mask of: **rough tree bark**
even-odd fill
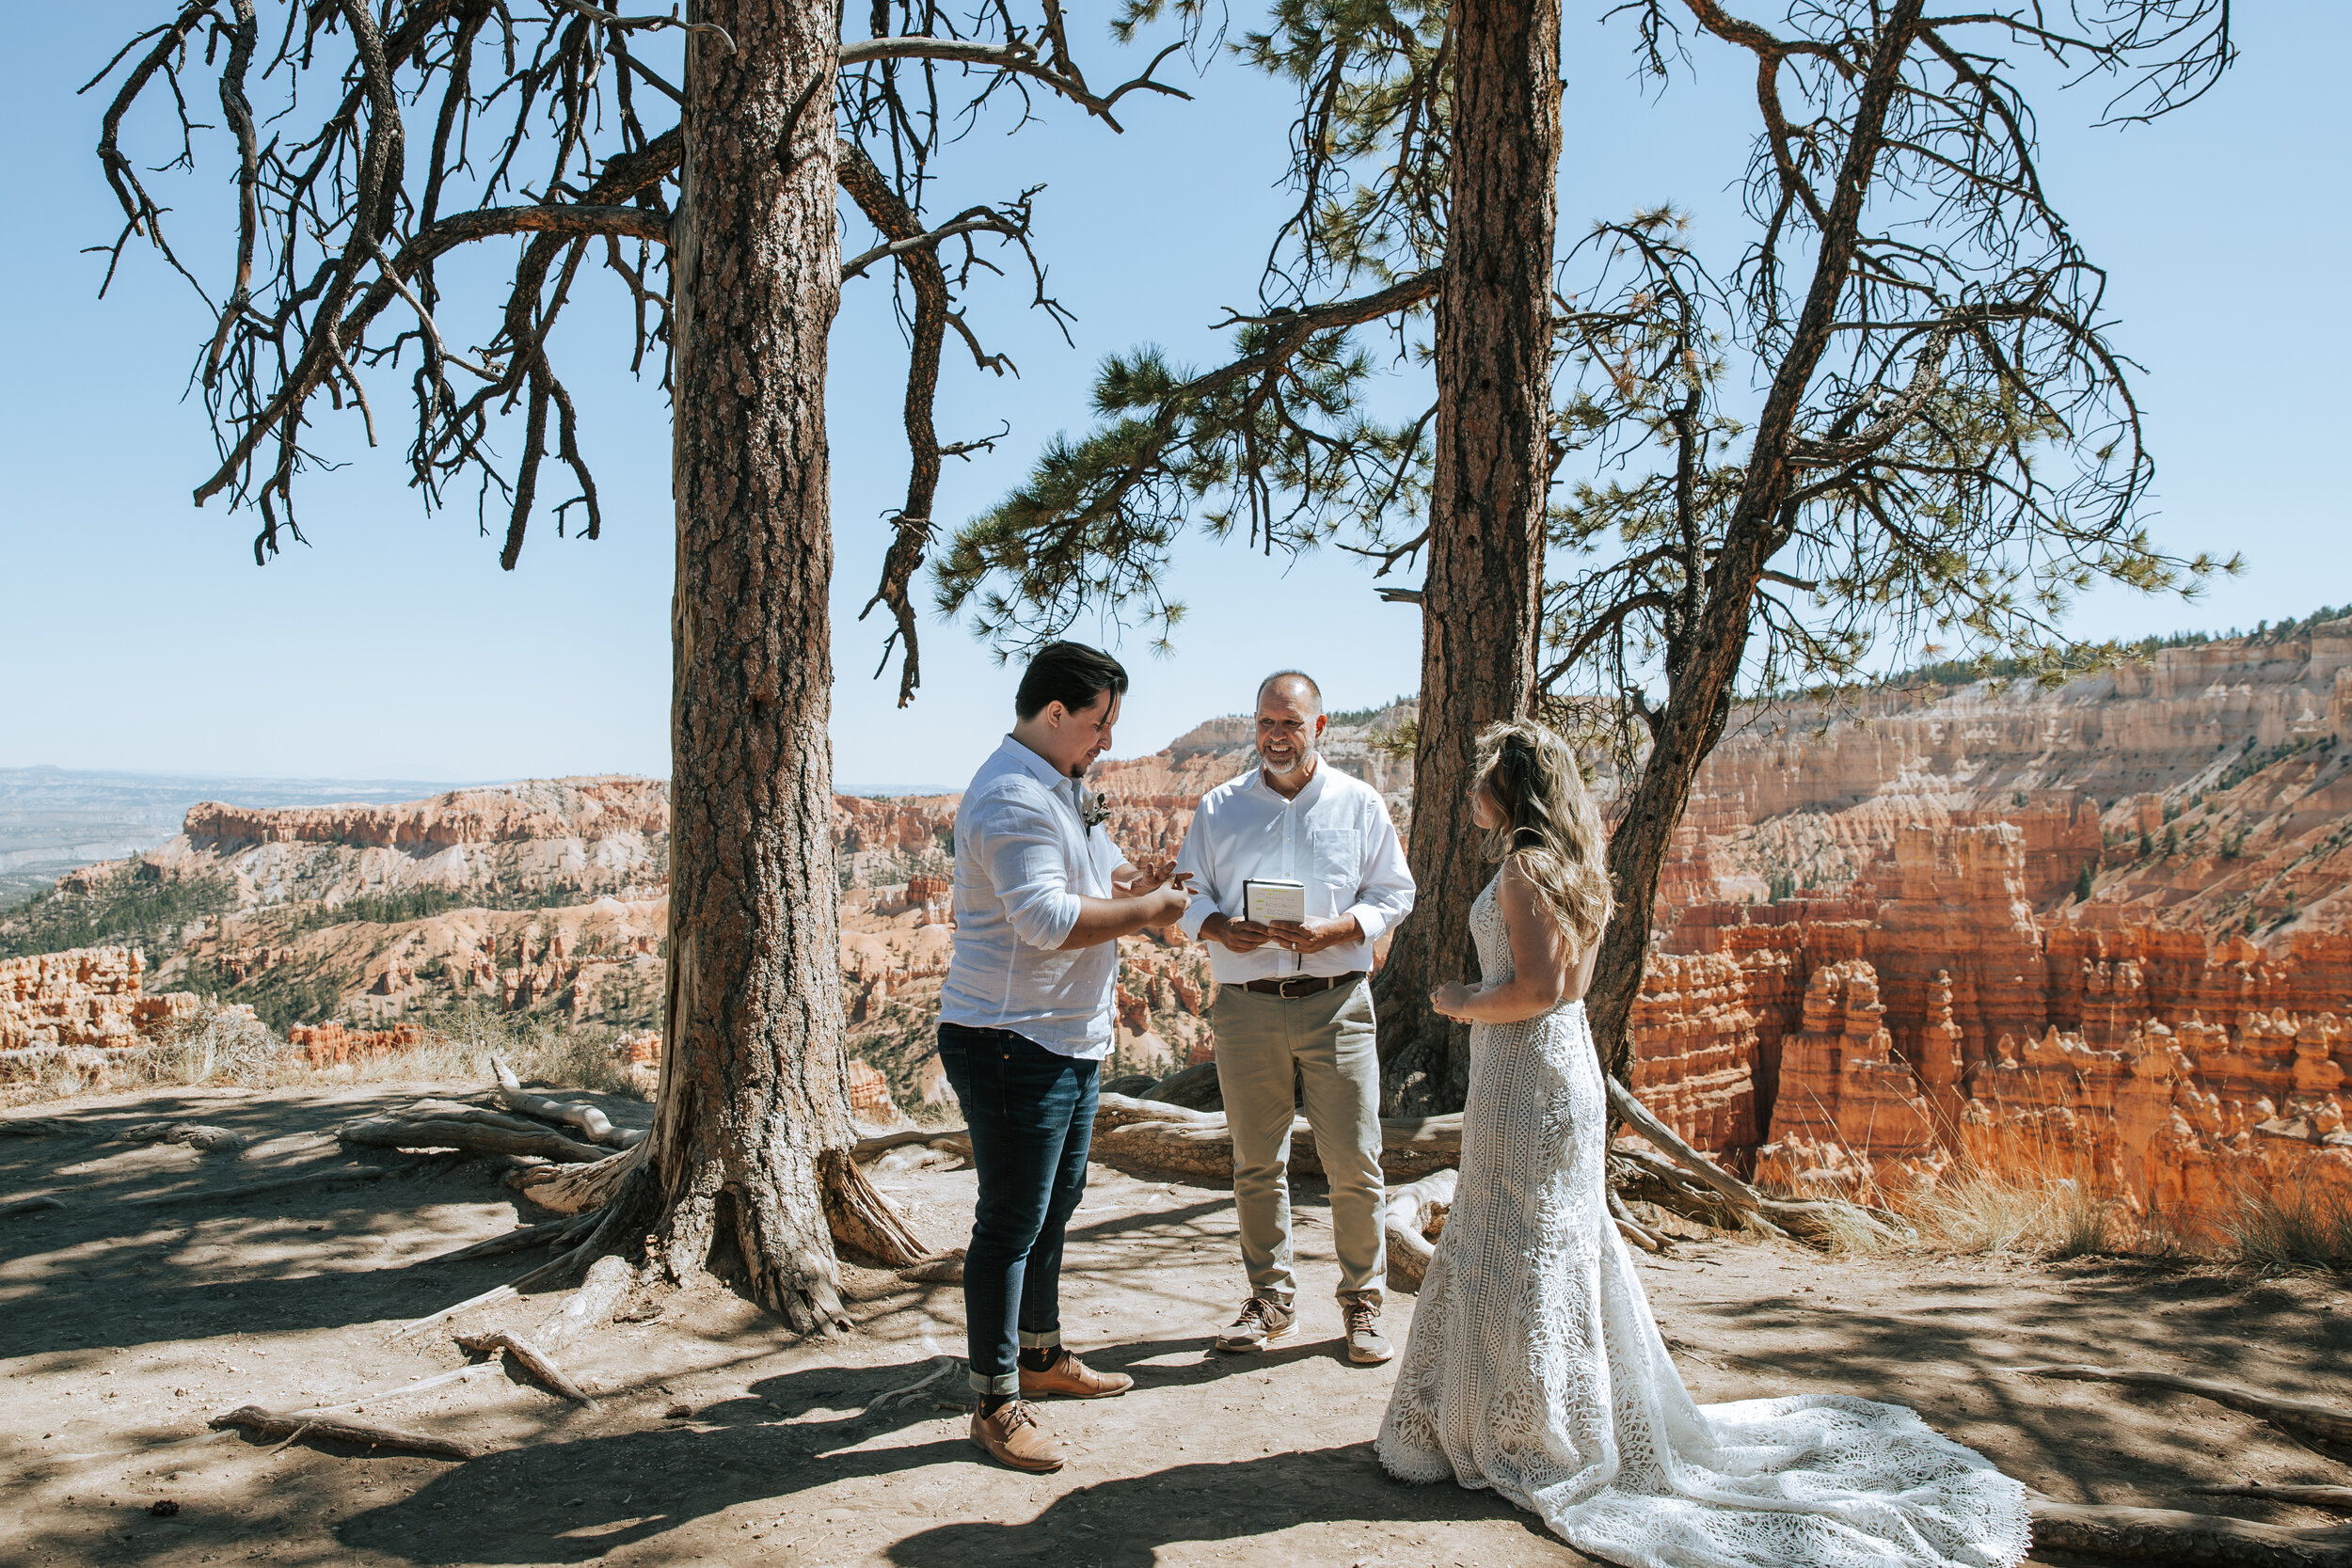
[[[1550,351],[1549,315],[1560,134],[1558,0],[1463,0],[1454,10],[1455,65],[1450,208],[1437,327],[1438,416],[1422,610],[1423,646],[1409,861],[1419,890],[1414,912],[1400,929],[1376,986],[1385,1100],[1389,1110],[1459,1109],[1467,1090],[1468,1031],[1433,1014],[1426,998],[1435,985],[1476,973],[1468,911],[1488,873],[1478,832],[1458,802],[1470,780],[1476,734],[1488,722],[1526,712],[1535,677],[1544,546]]]
[[[650,1256],[675,1280],[694,1276],[725,1246],[739,1252],[746,1290],[803,1332],[840,1318],[832,1228],[882,1254],[920,1251],[849,1160],[835,888],[831,847],[829,590],[833,565],[823,404],[828,338],[839,295],[834,101],[839,19],[830,0],[704,0],[696,18],[726,27],[734,53],[699,35],[688,43],[682,200],[675,239],[675,490],[677,545],[674,610],[673,816],[666,1039],[651,1158],[615,1201],[616,1240],[639,1229],[624,1214],[647,1209]]]
[[[1666,649],[1667,700],[1651,725],[1652,745],[1612,837],[1609,858],[1619,907],[1603,938],[1587,1000],[1591,1026],[1611,1075],[1629,1084],[1631,1044],[1628,1025],[1643,975],[1661,868],[1700,767],[1724,733],[1749,639],[1756,594],[1772,556],[1789,538],[1790,521],[1782,515],[1797,476],[1790,458],[1798,414],[1828,344],[1858,245],[1861,219],[1899,73],[1923,8],[1922,0],[1894,0],[1882,29],[1881,47],[1859,95],[1855,121],[1823,230],[1806,298],[1756,422],[1743,488],[1725,533],[1724,547],[1708,575],[1705,609],[1687,641]]]

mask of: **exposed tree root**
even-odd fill
[[[1621,1235],[1630,1243],[1651,1254],[1662,1254],[1669,1246],[1669,1238],[1644,1226],[1629,1212],[1613,1185],[1605,1185],[1608,1205],[1613,1220]]]
[[[545,1352],[522,1335],[503,1328],[479,1334],[454,1336],[457,1343],[469,1351],[486,1355],[506,1354],[548,1388],[565,1399],[594,1408],[594,1400]]]
[[[2032,1501],[2034,1544],[2113,1560],[2158,1563],[2176,1568],[2352,1568],[2352,1532],[2338,1527],[2320,1530],[2293,1530],[2224,1516],[2169,1510],[2069,1504],[2036,1496]]]
[[[63,1200],[53,1196],[44,1195],[21,1199],[0,1205],[0,1218],[13,1218],[36,1212],[63,1209],[67,1206]]]
[[[525,1195],[533,1204],[558,1213],[574,1214],[600,1209],[610,1202],[628,1175],[641,1166],[650,1145],[642,1143],[629,1149],[586,1162],[520,1170],[508,1177],[508,1184]]]
[[[1404,1186],[1388,1189],[1383,1213],[1389,1284],[1395,1288],[1419,1291],[1435,1250],[1428,1233],[1433,1225],[1438,1225],[1454,1201],[1459,1172],[1446,1168]]]
[[[914,1232],[903,1214],[868,1180],[848,1148],[822,1152],[818,1158],[819,1186],[833,1240],[887,1268],[898,1269],[914,1265],[934,1255]]]
[[[1787,1234],[1819,1245],[1861,1237],[1884,1243],[1915,1241],[1915,1231],[1890,1212],[1833,1199],[1783,1199],[1764,1194],[1726,1173],[1680,1137],[1640,1102],[1624,1085],[1613,1077],[1606,1080],[1612,1112],[1664,1153],[1668,1159],[1731,1207],[1775,1234]]]
[[[1746,1230],[1780,1239],[1789,1239],[1787,1231],[1756,1211],[1739,1206],[1665,1157],[1653,1151],[1621,1144],[1612,1148],[1608,1157],[1609,1185],[1613,1193],[1622,1193],[1712,1228],[1739,1231]]]
[[[228,1129],[195,1123],[162,1120],[126,1127],[119,1135],[125,1141],[144,1143],[173,1143],[186,1146],[202,1152],[222,1152],[233,1154],[242,1150],[249,1141],[246,1137]]]
[[[647,1134],[644,1129],[618,1129],[599,1108],[582,1101],[563,1101],[526,1091],[502,1057],[494,1052],[490,1057],[498,1081],[494,1094],[499,1102],[510,1111],[576,1129],[588,1143],[612,1148],[629,1148],[644,1141]]]
[[[2271,1485],[2249,1483],[2239,1485],[2206,1485],[2188,1487],[2188,1491],[2196,1494],[2243,1497],[2337,1512],[2352,1513],[2352,1486],[2311,1485]]]
[[[2073,1381],[2110,1383],[2189,1394],[2262,1418],[2298,1437],[2352,1449],[2352,1414],[2309,1402],[2284,1400],[2227,1385],[2159,1371],[2066,1365],[2016,1369],[2021,1375]]]
[[[453,1148],[474,1152],[536,1156],[575,1164],[602,1162],[608,1151],[566,1135],[527,1117],[470,1107],[451,1107],[419,1113],[365,1117],[338,1128],[338,1137],[347,1144],[405,1149]]]
[[[584,1235],[595,1224],[599,1216],[591,1213],[572,1216],[545,1224],[522,1227],[428,1259],[431,1263],[447,1263],[478,1259],[558,1243]]]
[[[637,1272],[619,1257],[609,1254],[591,1262],[580,1288],[566,1296],[556,1311],[541,1322],[532,1332],[532,1341],[544,1347],[552,1346],[606,1322],[636,1281]]]
[[[434,1457],[465,1460],[480,1457],[485,1449],[461,1440],[347,1420],[324,1415],[308,1413],[277,1414],[248,1404],[212,1418],[209,1424],[215,1429],[240,1427],[265,1437],[282,1437],[289,1441],[307,1436],[376,1448],[388,1448]]]

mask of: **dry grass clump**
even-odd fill
[[[2040,1172],[2007,1172],[1969,1164],[1929,1188],[1909,1196],[1900,1207],[1931,1244],[1959,1254],[2066,1259],[2117,1251],[2132,1227],[2130,1213],[2117,1197],[2085,1177]]]
[[[577,1024],[541,1015],[499,1013],[472,1003],[434,1015],[424,1022],[425,1040],[413,1047],[302,1071],[312,1082],[366,1082],[412,1079],[490,1079],[489,1054],[501,1053],[523,1082],[611,1094],[649,1101],[653,1091],[644,1076],[633,1072],[620,1053],[625,1033],[605,1025]]]
[[[523,1082],[650,1101],[651,1085],[619,1053],[621,1031],[528,1015],[503,1015],[472,1006],[437,1016],[425,1025],[422,1041],[411,1048],[317,1067],[245,1008],[208,1004],[151,1044],[120,1049],[75,1048],[27,1061],[22,1076],[0,1090],[0,1101],[22,1103],[57,1100],[89,1092],[153,1085],[263,1087],[409,1079],[489,1080],[491,1052],[501,1053]]]
[[[2267,1272],[2297,1270],[2352,1271],[2352,1199],[2340,1192],[2304,1180],[2238,1192],[2220,1215],[2217,1226],[2242,1263]]]

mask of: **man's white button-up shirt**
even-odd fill
[[[1060,1055],[1099,1060],[1111,1051],[1119,943],[1108,942],[1072,951],[1058,951],[1078,920],[1080,896],[1113,897],[1111,879],[1125,858],[1100,825],[1089,832],[1080,817],[1073,782],[1009,735],[974,777],[960,801],[955,825],[955,938],[939,1016],[944,1022],[1012,1031]]]
[[[1226,984],[1295,975],[1333,975],[1372,969],[1374,942],[1410,911],[1416,892],[1401,843],[1381,796],[1369,785],[1322,760],[1295,798],[1287,800],[1267,785],[1260,768],[1217,787],[1201,798],[1180,852],[1176,869],[1193,873],[1198,893],[1179,924],[1195,940],[1211,913],[1245,918],[1244,882],[1250,878],[1303,881],[1309,919],[1357,918],[1363,937],[1302,956],[1270,943],[1243,954],[1209,942],[1214,977]]]

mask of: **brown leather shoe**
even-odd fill
[[[1096,1371],[1066,1350],[1041,1372],[1025,1367],[1019,1368],[1020,1390],[1025,1399],[1049,1395],[1079,1399],[1098,1399],[1121,1395],[1133,1386],[1133,1378],[1125,1374]]]
[[[1030,1407],[1018,1398],[1001,1406],[993,1416],[975,1412],[970,1428],[971,1438],[999,1462],[1016,1469],[1037,1473],[1057,1471],[1066,1462],[1059,1446],[1041,1431]]]

